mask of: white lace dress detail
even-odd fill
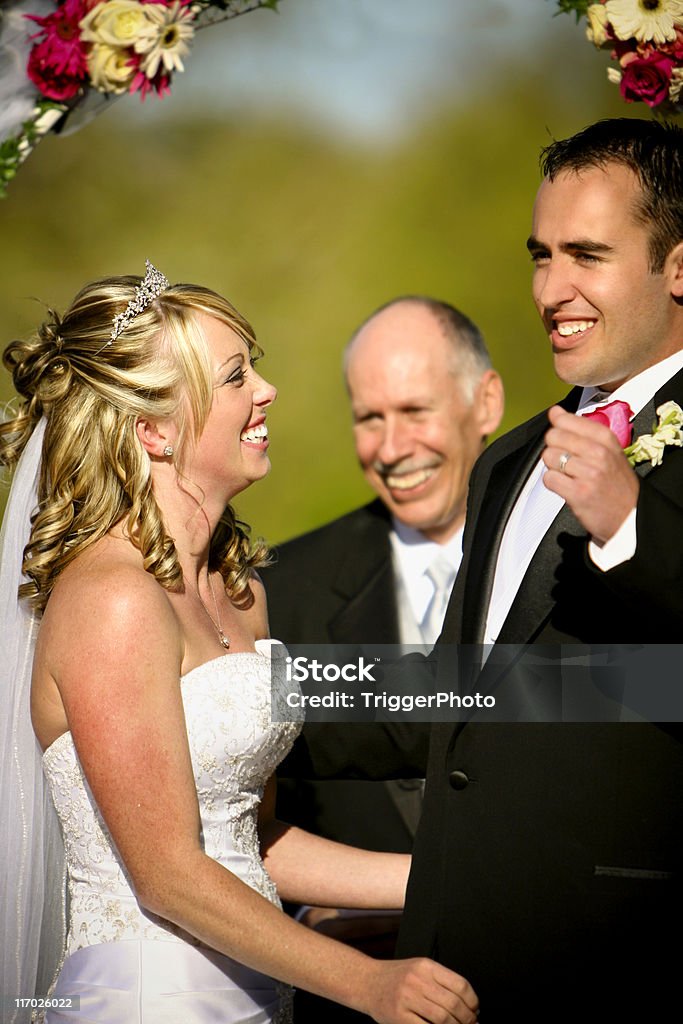
[[[201,837],[205,852],[274,904],[280,906],[276,889],[261,860],[257,831],[257,814],[266,781],[289,750],[302,723],[271,721],[271,641],[258,641],[256,652],[227,653],[189,672],[181,679],[181,690],[201,818]],[[65,732],[45,753],[43,764],[63,830],[68,869],[70,907],[65,966],[78,951],[108,943],[157,942],[181,944],[186,950],[194,946],[205,962],[207,952],[197,940],[170,923],[141,909],[135,897],[129,878],[84,777],[70,734]],[[283,1024],[291,1019],[291,989],[266,979],[277,991],[277,1009],[264,1017],[231,1016],[227,1011],[224,1021],[267,1021]],[[245,970],[217,953],[212,957],[238,969]],[[63,1018],[75,1024],[79,1014],[70,1011]],[[48,1013],[48,1021],[62,1019]]]

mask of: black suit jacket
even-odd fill
[[[437,724],[431,728],[426,789],[398,948],[399,955],[430,955],[469,978],[481,998],[482,1019],[496,1024],[521,1019],[531,1024],[584,1021],[634,1022],[669,1017],[678,989],[683,858],[683,759],[680,724],[499,724],[471,721],[466,724]],[[683,449],[667,447],[660,467],[640,466],[636,554],[631,560],[603,574],[587,559],[587,537],[570,512],[562,509],[538,548],[500,634],[501,643],[665,644],[678,641],[683,614]],[[435,656],[424,667],[436,673],[438,689],[451,685],[442,651],[451,643],[481,643],[499,544],[511,508],[541,452],[548,419],[544,412],[497,441],[480,457],[471,477],[462,562]],[[388,725],[350,751],[337,742],[334,726],[308,737],[294,770],[321,774],[354,773],[372,775],[400,770],[402,747],[396,732],[413,732],[413,757],[419,758],[424,728]],[[683,372],[670,380],[636,419],[635,435],[651,431],[657,405],[671,399],[683,406]],[[486,668],[479,680],[482,691],[496,680]],[[576,408],[577,390],[566,399],[566,408]]]
[[[490,1021],[635,1021],[662,1017],[677,988],[682,942],[674,938],[680,926],[683,846],[683,758],[680,727],[649,724],[470,724],[432,727],[424,809],[417,837],[399,954],[429,954],[468,977],[480,995],[483,1019]],[[623,644],[677,642],[683,614],[683,449],[668,447],[661,467],[642,466],[637,521],[638,549],[633,559],[604,574],[587,560],[587,535],[567,508],[561,511],[541,543],[499,635],[500,644],[558,643]],[[501,536],[517,496],[540,455],[548,420],[544,412],[502,438],[483,454],[471,476],[463,561],[439,643],[481,643]],[[636,419],[635,435],[650,431],[656,406],[672,398],[683,406],[683,373],[677,374]],[[565,400],[567,409],[576,407],[578,389]],[[477,688],[488,687],[485,667]]]
[[[389,536],[391,527],[390,516],[381,501],[377,500],[279,547],[276,563],[262,573],[267,594],[271,634],[286,643],[399,644],[399,625]],[[391,784],[343,781],[320,782],[303,779],[296,781],[282,780],[278,792],[278,817],[335,840],[369,849],[410,852],[420,810],[419,783],[412,779]],[[342,748],[354,746],[360,733],[369,735],[363,726],[351,724],[338,727],[334,741]],[[308,725],[301,743],[318,728]]]
[[[378,499],[371,503],[284,544],[277,550],[277,562],[262,574],[267,592],[271,632],[286,643],[398,643],[398,621],[389,536],[391,524],[388,512]]]

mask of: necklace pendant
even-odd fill
[[[229,649],[230,645],[230,641],[228,637],[224,633],[222,630],[219,630],[219,640],[221,644],[225,649]]]

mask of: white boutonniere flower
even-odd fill
[[[668,401],[656,409],[658,422],[653,425],[653,433],[640,435],[632,444],[623,449],[629,463],[633,466],[641,462],[650,461],[653,467],[661,464],[663,458],[664,448],[668,445],[683,447],[683,410],[676,402]]]

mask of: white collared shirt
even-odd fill
[[[405,525],[393,517],[390,538],[394,571],[398,584],[399,602],[404,599],[419,631],[423,624],[434,594],[434,585],[425,573],[437,554],[441,553],[453,566],[451,589],[462,559],[462,537],[464,527],[459,530],[443,545],[428,539],[419,531]],[[406,629],[402,629],[401,643],[419,642],[416,632],[413,636],[405,636]]]
[[[506,525],[499,551],[485,631],[485,644],[494,643],[508,614],[526,571],[543,537],[564,504],[562,497],[544,487],[542,480],[547,468],[540,458],[520,494]],[[621,400],[628,403],[635,416],[653,397],[683,366],[683,348],[672,355],[648,368],[624,383],[609,395],[592,386],[584,387],[577,411],[585,414],[607,401]],[[596,565],[605,572],[632,557],[636,550],[635,509],[633,509],[611,539],[601,546],[591,541],[589,545],[589,555]]]

